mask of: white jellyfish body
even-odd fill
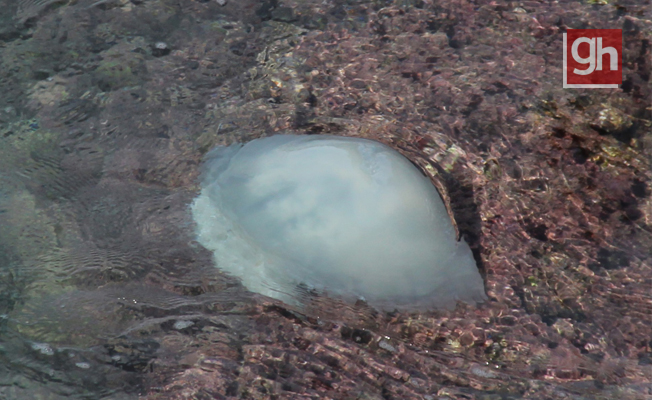
[[[280,135],[251,141],[247,144],[216,148],[208,154],[203,173],[201,192],[192,206],[199,242],[214,253],[217,268],[240,278],[249,290],[291,303],[298,303],[300,287],[308,287],[332,295],[350,299],[362,297],[370,304],[385,309],[438,306],[447,307],[459,300],[470,302],[485,299],[483,283],[470,249],[464,241],[458,242],[447,210],[434,186],[410,161],[391,148],[371,140],[330,136],[305,136]]]

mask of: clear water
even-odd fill
[[[652,392],[650,215],[649,8],[637,1],[499,4],[495,2],[365,1],[291,1],[227,0],[225,7],[213,0],[0,0],[0,399],[273,398],[414,398],[649,399]],[[199,165],[212,147],[278,133],[347,135],[376,139],[391,145],[435,175],[459,178],[454,207],[471,209],[471,217],[457,221],[481,264],[489,301],[477,307],[460,307],[452,312],[380,313],[364,304],[340,304],[316,296],[305,314],[244,289],[240,281],[214,268],[213,255],[197,242],[189,206],[199,191]],[[626,84],[615,92],[569,92],[559,88],[561,30],[589,26],[624,29]]]

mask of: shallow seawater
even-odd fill
[[[0,399],[270,399],[274,398],[461,399],[649,399],[652,392],[652,310],[649,303],[652,280],[652,181],[650,123],[649,15],[645,4],[595,2],[506,4],[444,0],[346,1],[198,0],[0,0]],[[209,150],[278,134],[344,136],[375,140],[400,152],[435,180],[481,273],[487,300],[478,304],[457,304],[454,309],[381,310],[362,300],[331,298],[306,285],[301,307],[247,290],[241,279],[215,267],[213,253],[198,240],[191,205],[201,192],[201,168]],[[623,86],[616,90],[568,90],[560,87],[562,34],[566,28],[587,27],[623,30]]]

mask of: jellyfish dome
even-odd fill
[[[425,307],[449,307],[457,301],[473,302],[485,299],[484,286],[469,246],[463,241],[457,241],[454,228],[444,203],[430,180],[405,157],[388,146],[372,140],[320,135],[304,136],[278,135],[226,147],[218,147],[208,153],[203,168],[200,193],[191,206],[199,243],[214,253],[217,268],[239,278],[249,290],[290,303],[299,304],[305,289],[347,299],[364,298],[370,305],[387,310]]]

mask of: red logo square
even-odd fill
[[[563,35],[563,88],[617,88],[622,82],[622,29],[568,29]]]

